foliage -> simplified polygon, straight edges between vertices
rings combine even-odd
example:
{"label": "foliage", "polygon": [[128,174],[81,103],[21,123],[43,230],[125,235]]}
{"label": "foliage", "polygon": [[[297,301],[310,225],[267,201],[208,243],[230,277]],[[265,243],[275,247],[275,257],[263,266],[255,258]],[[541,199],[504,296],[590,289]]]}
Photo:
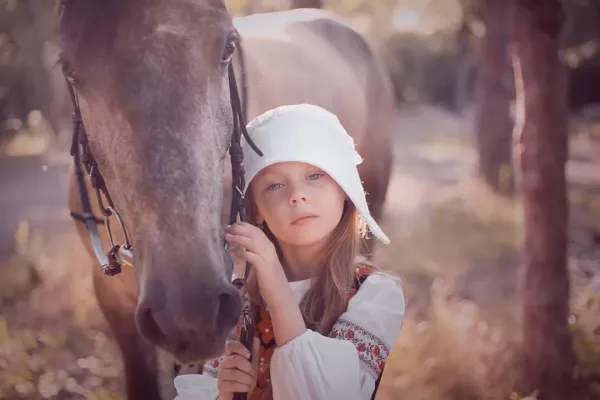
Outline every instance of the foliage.
{"label": "foliage", "polygon": [[389,68],[398,101],[413,103],[431,103],[450,108],[454,107],[456,91],[456,76],[459,69],[464,67],[462,60],[451,39],[443,35],[429,37],[408,33],[397,33],[388,38],[382,47],[382,56]]}
{"label": "foliage", "polygon": [[[77,256],[68,250],[74,238],[70,236],[58,235],[53,240],[31,231],[27,223],[23,222],[15,234],[16,252],[8,261],[0,264],[0,305],[2,313],[0,317],[0,399],[25,398],[35,400],[48,398],[102,400],[124,400],[120,375],[122,366],[115,345],[107,334],[105,325],[99,317],[88,275],[82,275],[80,270],[71,264],[76,260],[65,255]],[[65,286],[71,288],[65,292]]]}

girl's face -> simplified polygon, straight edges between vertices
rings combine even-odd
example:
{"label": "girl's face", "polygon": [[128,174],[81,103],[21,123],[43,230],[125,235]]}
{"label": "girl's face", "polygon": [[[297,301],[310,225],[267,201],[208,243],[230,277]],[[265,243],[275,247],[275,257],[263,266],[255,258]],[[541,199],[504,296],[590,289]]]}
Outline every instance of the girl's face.
{"label": "girl's face", "polygon": [[251,181],[252,191],[258,212],[258,220],[266,222],[271,231],[279,241],[294,246],[305,246],[317,243],[326,238],[332,232],[339,222],[342,216],[344,203],[346,197],[344,192],[331,177],[320,169],[307,163],[297,162],[282,162],[266,167]]}

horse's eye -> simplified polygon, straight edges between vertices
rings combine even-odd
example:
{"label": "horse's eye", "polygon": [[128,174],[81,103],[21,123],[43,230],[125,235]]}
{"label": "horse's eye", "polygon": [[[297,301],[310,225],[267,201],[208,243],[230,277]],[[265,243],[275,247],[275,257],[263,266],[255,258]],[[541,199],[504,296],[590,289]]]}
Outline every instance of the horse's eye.
{"label": "horse's eye", "polygon": [[233,41],[229,41],[225,46],[221,61],[224,63],[229,63],[231,60],[236,48],[236,43]]}

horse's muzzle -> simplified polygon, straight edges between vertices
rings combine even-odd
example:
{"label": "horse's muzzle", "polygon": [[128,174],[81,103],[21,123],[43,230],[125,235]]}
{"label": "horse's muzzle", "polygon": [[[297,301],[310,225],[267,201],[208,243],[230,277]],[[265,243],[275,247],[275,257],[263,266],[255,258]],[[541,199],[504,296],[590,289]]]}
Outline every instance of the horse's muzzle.
{"label": "horse's muzzle", "polygon": [[146,291],[140,299],[136,312],[136,321],[138,329],[144,338],[153,344],[169,352],[181,363],[188,363],[217,356],[223,351],[226,338],[239,319],[241,311],[241,297],[237,289],[225,280],[217,282],[206,282],[191,293],[187,292],[183,295],[185,289],[166,288],[161,292]]}

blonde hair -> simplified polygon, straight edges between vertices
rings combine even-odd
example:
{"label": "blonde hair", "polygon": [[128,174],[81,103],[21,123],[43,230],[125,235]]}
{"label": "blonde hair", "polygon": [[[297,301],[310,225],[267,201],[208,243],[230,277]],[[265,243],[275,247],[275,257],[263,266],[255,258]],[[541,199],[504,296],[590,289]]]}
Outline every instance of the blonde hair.
{"label": "blonde hair", "polygon": [[[340,221],[331,234],[323,259],[323,265],[308,291],[301,301],[299,306],[307,327],[324,335],[328,335],[332,327],[341,314],[347,310],[350,292],[354,283],[356,267],[360,265],[366,265],[375,268],[360,252],[361,246],[361,241],[365,239],[366,225],[352,201],[346,200]],[[249,223],[260,227],[274,244],[281,260],[282,254],[276,238],[265,223],[260,226],[257,220],[257,207],[252,194],[252,188],[248,187],[245,199],[246,213]],[[254,301],[261,301],[253,269],[249,275],[250,295]]]}

